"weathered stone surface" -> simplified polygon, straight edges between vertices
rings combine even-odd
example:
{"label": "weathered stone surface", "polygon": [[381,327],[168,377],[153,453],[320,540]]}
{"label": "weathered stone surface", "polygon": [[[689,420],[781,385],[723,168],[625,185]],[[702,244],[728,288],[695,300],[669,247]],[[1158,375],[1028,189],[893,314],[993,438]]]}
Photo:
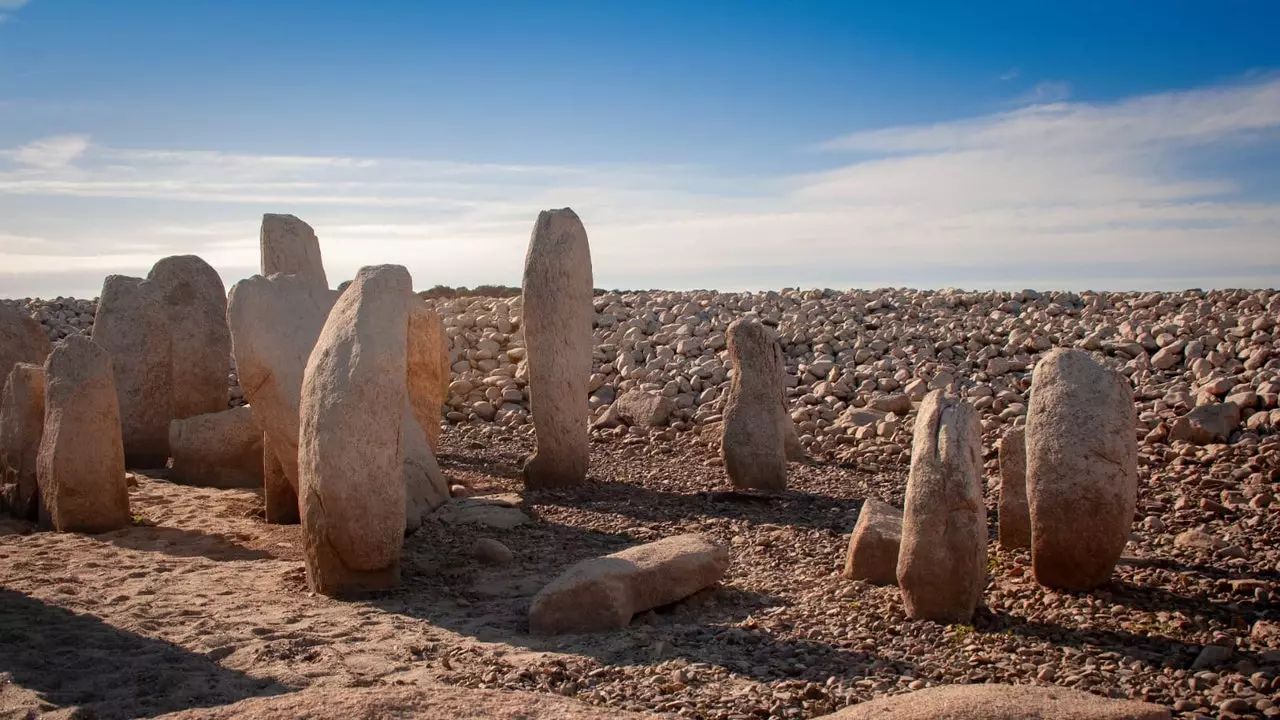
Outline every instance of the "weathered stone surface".
{"label": "weathered stone surface", "polygon": [[733,322],[727,329],[727,340],[733,375],[724,416],[721,449],[726,471],[734,488],[778,492],[786,490],[785,423],[789,422],[779,400],[781,374],[772,336],[766,327],[754,318],[743,318]]}
{"label": "weathered stone surface", "polygon": [[1082,350],[1062,350],[1050,352],[1035,366],[1026,429],[1027,487],[1032,533],[1033,568],[1037,581],[1046,586],[1074,591],[1092,590],[1108,581],[1125,545],[1131,529],[1137,494],[1137,455],[1133,393],[1124,378],[1094,361]]}
{"label": "weathered stone surface", "polygon": [[624,424],[628,426],[659,427],[666,425],[668,419],[676,407],[673,400],[659,392],[632,389],[623,394],[614,401],[609,410],[595,425],[599,427],[611,428]]}
{"label": "weathered stone surface", "polygon": [[107,351],[82,334],[67,337],[54,348],[45,365],[45,418],[37,465],[42,511],[48,513],[41,521],[59,531],[95,533],[119,529],[131,523],[117,395],[112,379],[112,359]]}
{"label": "weathered stone surface", "polygon": [[1184,441],[1199,445],[1205,445],[1217,442],[1224,443],[1228,441],[1232,432],[1239,428],[1241,421],[1241,408],[1233,402],[1226,402],[1200,406],[1193,409],[1185,415],[1176,419],[1170,428],[1169,441]]}
{"label": "weathered stone surface", "polygon": [[832,720],[1159,720],[1167,720],[1172,716],[1168,710],[1157,705],[1127,700],[1113,700],[1066,688],[1023,685],[967,684],[934,687],[905,694],[881,698],[852,706],[825,718]]}
{"label": "weathered stone surface", "polygon": [[223,488],[263,486],[264,467],[262,430],[254,418],[250,405],[171,421],[169,442],[172,459],[172,474],[178,481],[194,485]]}
{"label": "weathered stone surface", "polygon": [[440,315],[426,306],[418,296],[411,296],[410,304],[407,366],[408,370],[408,391],[414,414],[433,450],[437,448],[441,428],[444,403],[448,396],[451,374],[448,349],[448,340]]}
{"label": "weathered stone surface", "polygon": [[294,216],[286,214],[264,214],[260,232],[261,274],[265,276],[274,274],[299,275],[323,289],[329,288],[317,236],[311,226]]}
{"label": "weathered stone surface", "polygon": [[474,544],[472,550],[472,556],[484,563],[499,565],[508,564],[514,560],[514,553],[505,545],[499,541],[491,538],[480,538]]}
{"label": "weathered stone surface", "polygon": [[867,498],[863,504],[849,542],[843,576],[851,579],[868,581],[878,585],[894,585],[897,581],[897,566],[902,533],[903,511],[874,498]]}
{"label": "weathered stone surface", "polygon": [[901,545],[896,574],[908,616],[946,623],[969,623],[981,599],[987,572],[987,530],[981,478],[983,468],[980,432],[977,417],[971,405],[938,389],[924,397],[914,430],[911,464],[905,499]]}
{"label": "weathered stone surface", "polygon": [[401,443],[403,450],[403,468],[405,487],[405,533],[412,533],[418,529],[427,515],[449,500],[449,486],[440,469],[425,432],[419,424],[412,409],[406,404],[402,420],[403,426]]}
{"label": "weathered stone surface", "polygon": [[333,595],[394,587],[399,581],[399,552],[403,540],[406,515],[403,432],[408,396],[406,385],[406,359],[411,276],[403,266],[385,265],[361,268],[353,282],[332,309],[309,358],[302,381],[298,461],[300,502],[308,579],[313,591]]}
{"label": "weathered stone surface", "polygon": [[510,529],[530,522],[530,517],[520,509],[521,499],[518,494],[506,494],[472,498],[459,499],[444,506],[439,513],[440,520],[446,524],[464,524],[477,525],[497,529]]}
{"label": "weathered stone surface", "polygon": [[525,261],[523,284],[524,334],[529,381],[530,407],[536,434],[537,449],[524,465],[523,474],[527,488],[550,488],[576,485],[585,481],[589,462],[587,385],[592,363],[593,282],[590,249],[585,229],[575,212],[567,208],[540,212],[533,231]]}
{"label": "weathered stone surface", "polygon": [[675,602],[719,582],[729,565],[729,552],[706,536],[690,534],[667,538],[575,564],[536,594],[529,611],[530,631],[539,634],[557,634],[607,631],[626,627],[635,613]]}
{"label": "weathered stone surface", "polygon": [[152,283],[138,278],[110,274],[104,281],[91,339],[110,355],[118,401],[119,416],[127,466],[137,468],[162,468],[167,463],[169,422],[173,417],[172,348],[167,314]]}
{"label": "weathered stone surface", "polygon": [[265,432],[262,439],[263,450],[263,482],[264,518],[267,523],[276,524],[295,524],[300,522],[300,512],[297,491],[284,472],[283,465]]}
{"label": "weathered stone surface", "polygon": [[1001,546],[1008,549],[1031,547],[1031,529],[1026,487],[1026,468],[1025,427],[1017,427],[1009,429],[999,443],[998,456],[1000,479],[1000,491],[998,511],[999,539]]}
{"label": "weathered stone surface", "polygon": [[37,461],[43,428],[45,408],[44,401],[45,378],[43,364],[16,363],[8,374],[0,399],[0,510],[7,510],[17,517],[33,521],[38,520],[40,503],[37,473]]}
{"label": "weathered stone surface", "polygon": [[233,339],[233,348],[239,379],[257,421],[267,436],[266,446],[274,450],[289,485],[296,490],[298,482],[298,459],[299,409],[304,368],[338,294],[301,275],[251,276],[235,284],[231,289],[228,304],[228,317]]}
{"label": "weathered stone surface", "polygon": [[6,377],[14,365],[20,362],[43,365],[51,350],[50,342],[40,324],[26,313],[4,303],[0,303],[0,377]]}
{"label": "weathered stone surface", "polygon": [[785,388],[786,368],[785,356],[780,341],[775,337],[774,345],[776,366],[778,370],[780,379],[779,389],[783,412],[778,416],[784,447],[784,455],[789,462],[800,462],[807,459],[808,455],[800,439],[799,434],[788,410]]}
{"label": "weathered stone surface", "polygon": [[165,316],[170,340],[172,412],[170,419],[179,419],[226,410],[228,403],[227,377],[230,368],[231,340],[227,322],[226,290],[216,270],[201,258],[193,255],[164,257],[154,265],[147,278]]}

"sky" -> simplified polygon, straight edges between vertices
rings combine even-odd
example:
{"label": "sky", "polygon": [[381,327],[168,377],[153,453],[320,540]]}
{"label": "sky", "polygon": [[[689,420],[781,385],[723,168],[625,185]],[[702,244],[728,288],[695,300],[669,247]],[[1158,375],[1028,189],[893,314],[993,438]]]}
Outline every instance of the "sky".
{"label": "sky", "polygon": [[230,284],[257,271],[260,215],[294,213],[316,228],[331,283],[350,278],[362,264],[407,265],[418,287],[519,283],[525,251],[538,210],[568,206],[578,212],[589,234],[596,287],[742,290],[790,287],[1123,290],[1280,286],[1280,6],[1270,1],[1026,3],[697,0],[474,0],[467,3],[316,0],[0,0],[0,297],[96,296],[107,273],[142,275],[164,255],[198,253]]}

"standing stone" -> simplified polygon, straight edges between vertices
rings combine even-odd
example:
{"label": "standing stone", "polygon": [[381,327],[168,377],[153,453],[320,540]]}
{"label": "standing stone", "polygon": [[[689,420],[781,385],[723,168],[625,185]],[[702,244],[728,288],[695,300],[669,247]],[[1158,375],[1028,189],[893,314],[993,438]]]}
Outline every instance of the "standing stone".
{"label": "standing stone", "polygon": [[264,214],[260,234],[261,272],[265,277],[274,274],[298,275],[306,278],[325,289],[329,289],[318,240],[314,230],[306,223],[291,214]]}
{"label": "standing stone", "polygon": [[407,535],[419,529],[425,517],[449,499],[449,487],[439,467],[427,436],[410,407],[406,406],[402,422],[403,469],[405,488],[405,522],[404,529]]}
{"label": "standing stone", "polygon": [[438,313],[432,310],[417,296],[411,296],[408,334],[408,390],[414,414],[418,423],[424,431],[432,450],[438,448],[438,441],[441,431],[442,409],[447,398],[451,375],[448,351],[448,343],[442,319]]}
{"label": "standing stone", "polygon": [[43,365],[51,350],[50,342],[40,324],[28,314],[5,303],[0,303],[0,378],[7,377],[14,364],[23,363]]}
{"label": "standing stone", "polygon": [[50,355],[45,366],[45,418],[37,464],[38,479],[42,508],[48,514],[40,520],[60,531],[93,533],[119,529],[131,523],[117,394],[112,378],[112,360],[108,352],[83,335],[73,334],[61,341]]}
{"label": "standing stone", "polygon": [[[228,315],[238,376],[255,418],[267,437],[264,446],[276,456],[289,489],[296,492],[298,484],[298,446],[300,399],[305,367],[337,296],[336,292],[320,286],[313,280],[301,275],[258,275],[238,282],[231,289],[228,302]],[[278,477],[267,471],[264,478],[265,495],[282,499],[289,493],[270,484]]]}
{"label": "standing stone", "polygon": [[230,367],[231,339],[227,321],[226,289],[216,270],[201,258],[193,255],[165,257],[154,265],[147,278],[165,315],[170,339],[172,412],[170,419],[180,419],[227,410],[229,390],[227,380]]}
{"label": "standing stone", "polygon": [[727,331],[729,358],[733,373],[724,415],[721,449],[725,467],[734,488],[778,492],[786,490],[785,421],[789,421],[779,400],[781,393],[781,370],[778,366],[778,355],[768,329],[754,318],[741,318],[730,325]]}
{"label": "standing stone", "polygon": [[405,528],[405,490],[402,436],[408,398],[406,372],[410,274],[401,266],[385,265],[362,268],[331,311],[307,364],[302,385],[298,460],[301,513],[309,584],[315,592],[331,595],[395,587],[399,579],[399,555]]}
{"label": "standing stone", "polygon": [[914,430],[911,465],[906,491],[901,545],[897,567],[898,581],[908,617],[946,623],[969,623],[979,603],[986,583],[987,563],[986,513],[980,477],[983,470],[980,427],[972,406],[937,389],[927,395],[921,405]]}
{"label": "standing stone", "polygon": [[1011,428],[999,443],[1000,492],[998,514],[1000,544],[1007,549],[1031,547],[1031,528],[1026,486],[1026,466],[1025,427]]}
{"label": "standing stone", "polygon": [[777,364],[780,376],[779,390],[783,411],[780,417],[785,456],[788,461],[795,462],[800,462],[807,459],[807,453],[800,439],[795,423],[792,419],[789,412],[786,395],[786,384],[780,380],[786,376],[786,364],[781,342],[775,340],[774,344]]}
{"label": "standing stone", "polygon": [[284,473],[282,464],[275,450],[271,445],[267,435],[263,433],[263,477],[264,521],[273,524],[296,524],[300,522],[300,513],[297,492]]}
{"label": "standing stone", "polygon": [[172,475],[179,481],[194,485],[222,488],[249,488],[262,486],[264,471],[262,432],[249,405],[172,421],[170,427],[170,449],[172,456]]}
{"label": "standing stone", "polygon": [[1054,350],[1035,365],[1026,426],[1027,486],[1031,524],[1033,569],[1037,581],[1045,586],[1072,591],[1087,591],[1108,582],[1130,534],[1137,494],[1137,465],[1136,420],[1132,389],[1124,378],[1077,350]]}
{"label": "standing stone", "polygon": [[577,485],[585,481],[589,463],[588,430],[588,382],[592,366],[593,285],[590,251],[585,230],[577,215],[569,208],[541,212],[535,225],[526,257],[523,279],[523,318],[531,409],[538,447],[522,468],[526,486],[535,489]]}
{"label": "standing stone", "polygon": [[163,468],[168,459],[168,428],[172,416],[172,363],[171,338],[166,314],[152,283],[138,278],[110,274],[104,282],[92,332],[92,340],[110,355],[127,467],[139,468]]}
{"label": "standing stone", "polygon": [[43,365],[17,363],[9,373],[0,396],[0,509],[6,508],[17,517],[32,521],[38,520],[40,503],[37,473],[37,461],[43,428],[45,407],[44,400],[45,373]]}
{"label": "standing stone", "polygon": [[897,581],[896,571],[902,534],[903,512],[896,508],[875,498],[867,498],[861,508],[848,547],[843,575],[850,579],[867,581],[877,585],[894,585]]}

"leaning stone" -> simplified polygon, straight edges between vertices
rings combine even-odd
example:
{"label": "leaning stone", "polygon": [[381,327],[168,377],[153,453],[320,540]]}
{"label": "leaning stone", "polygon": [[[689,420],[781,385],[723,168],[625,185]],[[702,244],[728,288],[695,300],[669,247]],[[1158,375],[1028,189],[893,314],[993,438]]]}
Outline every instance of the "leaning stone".
{"label": "leaning stone", "polygon": [[[104,282],[92,332],[92,340],[110,355],[118,404],[126,464],[129,468],[162,468],[167,464],[169,422],[173,418],[172,347],[167,315],[153,284],[143,279],[110,274]],[[226,374],[221,378],[225,391]]]}
{"label": "leaning stone", "polygon": [[43,365],[51,350],[50,342],[39,322],[24,312],[5,303],[0,303],[0,377],[6,378],[15,364],[24,363]]}
{"label": "leaning stone", "polygon": [[781,373],[770,333],[764,325],[751,317],[733,321],[727,332],[729,359],[734,371],[724,414],[721,451],[727,473],[734,488],[778,492],[786,490],[787,459],[784,442],[784,423],[789,421],[779,400],[781,393]]}
{"label": "leaning stone", "polygon": [[447,338],[441,317],[416,296],[411,296],[408,334],[407,378],[410,401],[415,416],[433,450],[438,449],[442,418],[442,410],[448,395],[451,378]]}
{"label": "leaning stone", "polygon": [[[266,447],[274,451],[289,486],[296,491],[298,483],[298,444],[301,389],[305,367],[337,296],[336,292],[320,286],[313,280],[301,275],[251,276],[235,284],[230,291],[228,309],[237,373],[246,398],[254,410],[254,417],[267,436]],[[274,494],[269,484],[266,495]],[[277,497],[284,498],[285,493],[275,493]]]}
{"label": "leaning stone", "polygon": [[973,406],[938,389],[925,396],[914,429],[911,465],[906,491],[901,545],[896,574],[908,617],[946,623],[969,623],[980,601],[987,575],[987,538],[986,513],[980,477],[983,469],[980,428]]}
{"label": "leaning stone", "polygon": [[1009,429],[999,443],[998,458],[1000,477],[1000,492],[998,514],[1000,545],[1007,549],[1031,547],[1031,525],[1026,490],[1026,465],[1025,428],[1018,427]]}
{"label": "leaning stone", "polygon": [[867,581],[877,585],[894,585],[897,581],[896,571],[902,532],[903,512],[896,508],[875,498],[867,498],[859,511],[858,518],[850,538],[843,575],[850,579]]}
{"label": "leaning stone", "polygon": [[667,538],[575,564],[536,594],[529,611],[530,629],[533,633],[547,635],[594,632],[622,629],[628,626],[634,614],[678,601],[720,581],[729,565],[729,555],[726,549],[704,535],[690,534]]}
{"label": "leaning stone", "polygon": [[408,396],[406,385],[406,356],[411,276],[403,266],[387,265],[361,268],[353,282],[332,309],[309,358],[302,381],[298,456],[299,492],[308,580],[312,590],[330,596],[395,587],[399,580],[399,555],[405,528],[405,491],[402,435]]}
{"label": "leaning stone", "polygon": [[181,482],[194,485],[221,488],[239,488],[262,487],[264,471],[262,431],[255,419],[250,405],[171,421],[169,445],[172,457],[172,475]]}
{"label": "leaning stone", "polygon": [[42,509],[48,516],[41,518],[42,523],[60,531],[96,533],[123,528],[131,522],[117,394],[112,378],[112,361],[107,351],[83,335],[73,334],[61,341],[50,355],[45,366],[45,418],[37,464],[38,479]]}
{"label": "leaning stone", "polygon": [[0,509],[8,509],[14,516],[31,521],[38,521],[40,503],[37,473],[37,461],[43,428],[45,408],[44,397],[45,377],[43,364],[17,363],[9,372],[0,397]]}
{"label": "leaning stone", "polygon": [[1230,402],[1198,406],[1185,415],[1176,419],[1170,427],[1169,441],[1183,441],[1199,445],[1228,442],[1232,432],[1239,428],[1241,421],[1241,409],[1237,404]]}
{"label": "leaning stone", "polygon": [[1067,688],[1024,685],[969,684],[938,686],[904,694],[880,698],[852,706],[823,718],[835,720],[1025,720],[1032,718],[1059,720],[1170,720],[1170,711],[1158,705],[1130,700],[1114,700]]}
{"label": "leaning stone", "polygon": [[1032,555],[1035,578],[1041,585],[1072,591],[1086,591],[1107,583],[1130,535],[1137,496],[1137,444],[1135,434],[1136,419],[1132,391],[1127,380],[1080,350],[1054,350],[1041,359],[1034,370],[1026,427],[1027,487],[1032,532]]}
{"label": "leaning stone", "polygon": [[589,242],[581,221],[570,208],[539,213],[526,256],[523,280],[523,324],[529,379],[530,406],[538,447],[523,467],[524,482],[528,488],[554,488],[584,483],[589,463],[587,424],[589,416],[587,385],[592,366],[593,283]]}
{"label": "leaning stone", "polygon": [[164,257],[154,265],[147,278],[165,316],[170,339],[172,411],[171,419],[181,419],[208,413],[216,413],[228,408],[228,381],[231,353],[231,336],[228,328],[226,290],[216,270],[201,258],[193,255]]}
{"label": "leaning stone", "polygon": [[317,285],[322,289],[329,289],[317,236],[311,226],[294,216],[286,214],[264,214],[260,233],[261,272],[265,277],[273,274],[298,275]]}

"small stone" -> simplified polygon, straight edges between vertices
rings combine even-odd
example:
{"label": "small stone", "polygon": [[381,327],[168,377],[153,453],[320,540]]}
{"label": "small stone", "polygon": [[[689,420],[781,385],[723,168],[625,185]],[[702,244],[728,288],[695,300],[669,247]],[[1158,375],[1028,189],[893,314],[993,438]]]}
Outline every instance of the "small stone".
{"label": "small stone", "polygon": [[499,541],[491,538],[481,538],[476,541],[472,549],[472,556],[484,563],[499,565],[507,564],[513,561],[514,555],[508,547]]}

